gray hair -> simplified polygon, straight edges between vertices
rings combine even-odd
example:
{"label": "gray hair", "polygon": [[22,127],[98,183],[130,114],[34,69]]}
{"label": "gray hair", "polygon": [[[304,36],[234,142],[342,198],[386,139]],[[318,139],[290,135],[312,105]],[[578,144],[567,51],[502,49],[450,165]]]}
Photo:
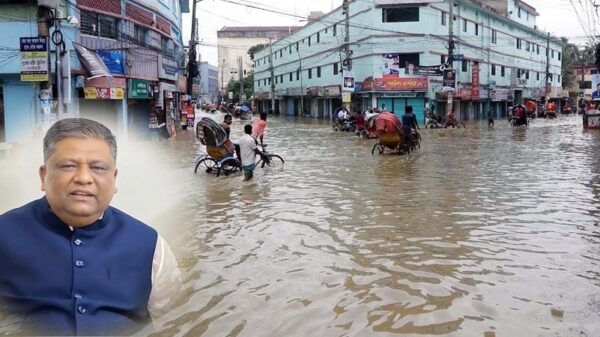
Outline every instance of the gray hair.
{"label": "gray hair", "polygon": [[51,126],[44,137],[43,144],[44,163],[47,163],[50,156],[54,153],[57,143],[63,139],[72,137],[86,139],[92,138],[95,139],[104,140],[109,146],[113,158],[116,163],[117,149],[116,137],[112,134],[111,130],[101,123],[89,119],[81,118],[67,118],[58,121]]}

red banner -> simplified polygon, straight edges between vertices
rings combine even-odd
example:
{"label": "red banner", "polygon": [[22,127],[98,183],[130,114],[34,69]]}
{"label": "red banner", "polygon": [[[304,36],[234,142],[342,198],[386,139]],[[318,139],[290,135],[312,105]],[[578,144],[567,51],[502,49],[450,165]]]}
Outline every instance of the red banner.
{"label": "red banner", "polygon": [[474,100],[479,100],[480,96],[480,90],[479,75],[480,71],[478,63],[473,63],[472,70],[472,82],[471,99]]}
{"label": "red banner", "polygon": [[425,77],[405,78],[395,77],[384,77],[382,78],[368,78],[362,82],[362,91],[371,91],[375,90],[384,91],[415,90],[428,90],[428,79]]}

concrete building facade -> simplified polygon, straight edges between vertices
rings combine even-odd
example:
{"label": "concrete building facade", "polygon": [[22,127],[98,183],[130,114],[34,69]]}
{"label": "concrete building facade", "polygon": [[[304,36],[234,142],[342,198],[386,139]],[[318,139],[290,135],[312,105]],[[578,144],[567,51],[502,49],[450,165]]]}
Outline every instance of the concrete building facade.
{"label": "concrete building facade", "polygon": [[226,87],[230,80],[239,80],[239,72],[240,68],[239,63],[239,58],[242,57],[242,72],[244,77],[251,73],[253,69],[253,63],[248,54],[248,50],[252,47],[261,44],[269,44],[270,37],[274,41],[297,31],[301,27],[293,26],[275,26],[255,27],[251,26],[243,27],[227,27],[227,26],[216,32],[217,36],[218,58],[219,62],[218,67],[220,72],[219,77],[219,87],[223,94],[227,96]]}
{"label": "concrete building facade", "polygon": [[[553,99],[561,96],[561,60],[563,41],[537,29],[536,20],[538,14],[533,7],[520,0],[498,0],[492,1],[454,0],[453,19],[449,19],[449,0],[406,1],[400,0],[349,1],[349,40],[351,71],[355,84],[351,98],[354,110],[361,111],[381,105],[401,115],[407,105],[413,106],[421,123],[424,119],[424,108],[431,103],[440,115],[446,110],[447,94],[443,89],[440,66],[451,67],[456,70],[455,113],[462,120],[480,119],[491,107],[499,117],[505,115],[508,104],[526,99],[539,100],[547,93]],[[317,118],[330,118],[337,107],[341,105],[342,79],[345,60],[344,41],[346,34],[344,9],[340,7],[294,33],[274,42],[271,48],[265,48],[255,55],[255,96],[259,101],[259,109],[271,111],[271,97],[275,98],[275,110],[290,115],[300,115],[303,106],[305,113]],[[453,26],[455,62],[448,62],[449,24]],[[271,81],[275,84],[274,96],[271,93]],[[548,85],[546,89],[546,67],[548,67]]]}
{"label": "concrete building facade", "polygon": [[219,89],[218,76],[219,72],[217,67],[209,64],[208,62],[199,62],[200,84],[200,96],[201,102],[213,103],[217,103],[219,99]]}
{"label": "concrete building facade", "polygon": [[[67,117],[87,117],[104,122],[123,138],[134,137],[145,137],[149,132],[150,110],[156,111],[170,127],[180,119],[177,112],[180,94],[186,92],[182,80],[183,48],[181,26],[182,12],[188,12],[188,2],[184,0],[28,0],[18,3],[0,4],[0,9],[10,20],[0,17],[0,28],[14,33],[2,35],[0,44],[10,51],[10,58],[0,64],[0,79],[2,83],[2,102],[4,138],[0,141],[16,143],[26,142],[37,134],[41,134],[53,121]],[[20,38],[38,37],[39,22],[50,22],[52,26],[49,31],[50,38],[58,29],[62,34],[60,59],[62,75],[57,86],[56,73],[56,42],[49,38],[49,76],[53,77],[54,91],[49,98],[42,90],[42,81],[24,81],[21,72]],[[106,65],[112,77],[91,78],[75,52],[74,42],[86,47]],[[49,17],[38,17],[40,7],[50,12]],[[58,108],[58,87],[62,97],[62,114]]]}

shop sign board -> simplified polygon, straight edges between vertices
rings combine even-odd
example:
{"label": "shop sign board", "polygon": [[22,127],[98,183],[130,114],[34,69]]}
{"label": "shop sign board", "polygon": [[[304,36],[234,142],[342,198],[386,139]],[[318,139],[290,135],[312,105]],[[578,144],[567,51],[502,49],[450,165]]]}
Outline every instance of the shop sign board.
{"label": "shop sign board", "polygon": [[128,98],[139,99],[150,99],[151,97],[149,86],[149,82],[145,80],[137,79],[129,79],[129,93]]}
{"label": "shop sign board", "polygon": [[85,99],[111,100],[114,99],[124,99],[124,88],[113,87],[109,88],[103,87],[84,87],[84,93]]}
{"label": "shop sign board", "polygon": [[478,63],[473,63],[472,70],[472,81],[471,96],[472,100],[479,100],[480,96],[480,84],[479,75],[480,71]]}
{"label": "shop sign board", "polygon": [[382,78],[375,78],[370,80],[368,79],[362,82],[362,91],[385,91],[418,90],[428,90],[428,79],[425,77],[403,78],[397,77],[384,77]]}
{"label": "shop sign board", "polygon": [[353,73],[349,71],[344,70],[343,72],[343,76],[342,91],[347,92],[354,92],[355,88],[354,83],[355,81]]}
{"label": "shop sign board", "polygon": [[158,77],[162,79],[166,79],[176,82],[178,79],[177,73],[178,71],[178,66],[176,61],[166,58],[159,54],[158,59],[159,74]]}
{"label": "shop sign board", "polygon": [[21,81],[35,82],[48,80],[48,41],[47,37],[22,37],[20,40],[21,73]]}

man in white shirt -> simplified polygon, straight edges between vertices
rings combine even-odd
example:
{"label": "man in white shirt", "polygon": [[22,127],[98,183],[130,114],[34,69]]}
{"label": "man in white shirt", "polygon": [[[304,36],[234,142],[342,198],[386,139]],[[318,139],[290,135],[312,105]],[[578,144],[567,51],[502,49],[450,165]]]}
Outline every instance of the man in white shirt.
{"label": "man in white shirt", "polygon": [[256,154],[264,155],[257,147],[257,143],[256,139],[252,137],[252,125],[247,124],[244,128],[244,134],[239,141],[240,150],[242,167],[244,174],[244,181],[250,180],[253,176],[253,172],[255,168],[255,160]]}

